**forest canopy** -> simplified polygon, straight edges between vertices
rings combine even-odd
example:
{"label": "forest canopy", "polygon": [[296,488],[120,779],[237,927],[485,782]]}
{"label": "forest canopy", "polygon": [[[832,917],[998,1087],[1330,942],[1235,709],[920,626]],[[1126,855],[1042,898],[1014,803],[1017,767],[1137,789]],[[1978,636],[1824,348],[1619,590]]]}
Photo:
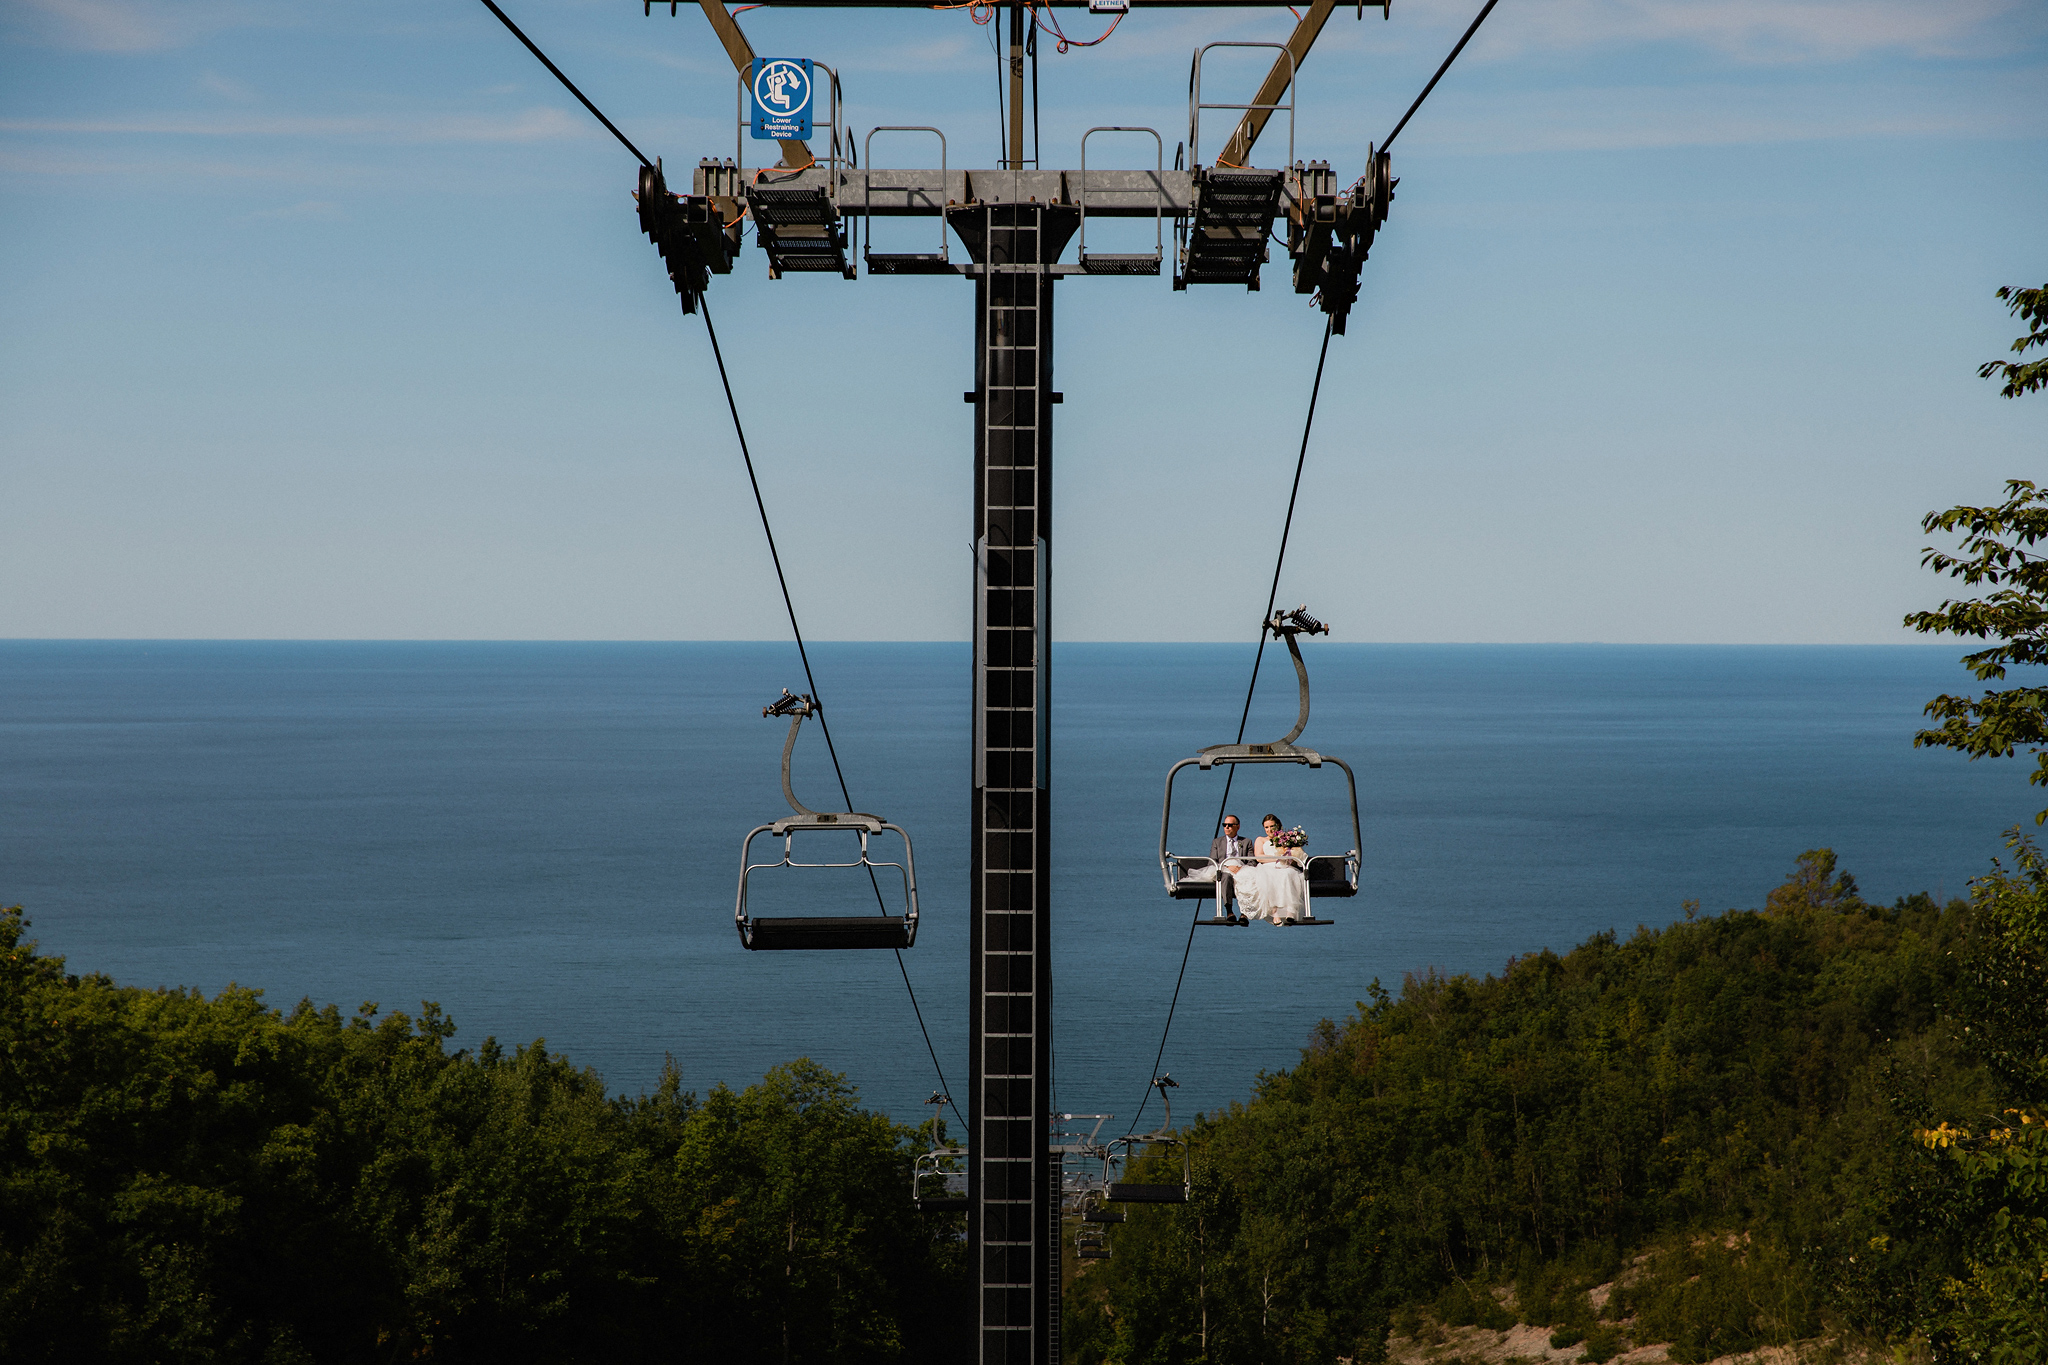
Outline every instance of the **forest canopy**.
{"label": "forest canopy", "polygon": [[1511,960],[1499,976],[1410,975],[1397,1000],[1375,980],[1348,1020],[1325,1023],[1295,1069],[1264,1077],[1250,1101],[1199,1121],[1192,1133],[1193,1198],[1184,1208],[1134,1208],[1112,1234],[1112,1258],[1082,1268],[1068,1287],[1067,1358],[1073,1365],[1380,1360],[1390,1334],[1441,1341],[1444,1328],[1540,1326],[1553,1346],[1601,1362],[1629,1346],[1664,1341],[1682,1363],[1820,1337],[1926,1357],[2016,1362],[2047,1358],[2048,1145],[2042,1145],[2048,874],[2032,847],[2016,840],[2021,866],[1979,880],[1971,901],[1868,903],[1829,850],[1810,850],[1763,908],[1592,938],[1564,956],[1546,951]]}
{"label": "forest canopy", "polygon": [[533,1045],[451,1050],[454,1026],[430,1003],[415,1017],[376,1008],[269,1010],[257,991],[146,991],[64,972],[63,959],[37,955],[18,908],[0,917],[0,1357],[10,1361],[207,1362],[778,1360],[868,1361],[936,1358],[963,1335],[964,1264],[954,1219],[915,1213],[909,1195],[909,1152],[929,1145],[912,1130],[860,1109],[845,1079],[799,1059],[740,1093],[720,1086],[697,1098],[669,1068],[652,1096],[609,1098],[599,1076]]}
{"label": "forest canopy", "polygon": [[[2015,834],[2015,862],[1975,881],[1969,900],[1870,902],[1827,850],[1810,850],[1758,911],[1734,911],[1512,959],[1498,976],[1410,975],[1397,997],[1373,981],[1349,1019],[1323,1022],[1295,1068],[1263,1077],[1250,1099],[1190,1125],[1194,1198],[1185,1206],[1137,1206],[1109,1230],[1110,1260],[1068,1263],[1063,1357],[1072,1365],[1273,1365],[1384,1360],[1389,1342],[1527,1325],[1590,1363],[1657,1340],[1681,1363],[1819,1337],[1927,1358],[2012,1365],[2048,1356],[2048,861]],[[956,1359],[971,1309],[959,1216],[915,1211],[910,1160],[936,1137],[863,1110],[845,1079],[799,1059],[742,1091],[686,1092],[671,1068],[653,1094],[623,1099],[543,1045],[457,1049],[442,1013],[266,1007],[257,991],[140,991],[38,955],[17,910],[0,917],[0,1357],[13,1361],[919,1361]]]}

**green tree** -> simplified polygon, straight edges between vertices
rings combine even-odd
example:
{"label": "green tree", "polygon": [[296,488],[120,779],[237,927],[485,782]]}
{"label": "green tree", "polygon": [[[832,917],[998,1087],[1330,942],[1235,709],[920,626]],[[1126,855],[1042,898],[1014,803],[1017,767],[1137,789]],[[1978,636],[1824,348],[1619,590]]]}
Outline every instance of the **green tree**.
{"label": "green tree", "polygon": [[1786,882],[1768,893],[1764,914],[1771,915],[1835,912],[1863,908],[1855,878],[1847,872],[1836,873],[1837,857],[1831,849],[1813,849],[1802,853],[1796,861],[1796,869]]}
{"label": "green tree", "polygon": [[2048,1128],[2040,1115],[2016,1109],[2001,1115],[1981,1137],[1946,1123],[1921,1134],[1922,1141],[1960,1169],[1973,1232],[1966,1255],[1967,1275],[1945,1282],[1947,1310],[1936,1322],[1933,1337],[1939,1359],[2006,1365],[2036,1365],[2048,1357]]}
{"label": "green tree", "polygon": [[[1964,539],[1956,554],[1926,547],[1922,565],[1975,587],[1995,589],[1981,598],[1945,601],[1935,610],[1909,613],[1903,622],[1919,633],[1965,636],[1998,643],[1962,658],[1979,681],[2005,680],[2008,665],[2048,665],[2048,556],[2031,549],[2048,537],[2048,491],[2027,480],[2007,480],[2005,502],[1994,507],[1959,506],[1925,516],[1924,532],[1962,532]],[[1940,724],[1915,733],[1914,746],[1959,749],[1973,760],[1987,756],[2011,757],[2022,744],[2038,757],[2030,783],[2048,787],[2048,783],[2048,686],[2017,686],[1986,691],[1980,698],[1942,694],[1927,703],[1923,711]],[[2001,288],[1997,293],[2030,328],[2011,345],[2018,355],[2048,344],[2048,285],[2040,289]],[[2003,396],[2010,398],[2048,386],[2048,359],[2021,362],[1986,362],[1979,376],[2004,378]],[[2048,808],[2036,813],[2036,824],[2048,823]]]}
{"label": "green tree", "polygon": [[[2015,340],[2009,349],[2020,356],[2037,347],[2048,348],[2048,284],[2036,290],[2002,286],[1997,292],[1998,299],[2008,302],[2009,311],[2028,325],[2028,332]],[[2010,398],[2048,386],[2048,359],[2016,362],[1992,361],[1979,366],[1980,378],[2002,377],[2005,381],[2001,396]]]}
{"label": "green tree", "polygon": [[1964,1231],[1962,1272],[1944,1280],[1942,1308],[1930,1319],[1930,1336],[1940,1359],[2014,1365],[2048,1359],[2048,1014],[2048,859],[2016,832],[2008,842],[2016,856],[2016,868],[1999,867],[1972,882],[1973,939],[1954,1000],[1965,1047],[1984,1061],[2001,1086],[2004,1104],[1975,1122],[1943,1123],[1916,1133],[1951,1177],[1955,1218]]}
{"label": "green tree", "polygon": [[965,1268],[961,1244],[951,1236],[956,1220],[916,1213],[910,1197],[909,1131],[856,1107],[853,1086],[806,1058],[771,1070],[760,1085],[738,1093],[716,1086],[691,1120],[674,1164],[685,1207],[695,1211],[695,1277],[715,1291],[715,1308],[694,1329],[708,1360],[744,1361],[925,1359],[946,1354],[968,1336],[965,1286],[955,1280]]}
{"label": "green tree", "polygon": [[[1979,681],[2005,680],[2008,665],[2048,665],[2048,556],[2029,548],[2048,537],[2048,492],[2027,480],[2008,480],[2008,501],[1996,507],[1960,506],[1926,516],[1922,525],[1928,532],[1961,530],[1966,534],[1958,555],[1927,548],[1922,564],[1972,585],[1997,589],[1978,599],[1944,601],[1937,610],[1908,613],[1904,622],[1918,632],[1952,634],[2000,642],[1962,658]],[[1972,760],[1987,756],[2011,757],[2022,744],[2038,756],[2030,783],[2048,787],[2048,707],[2048,685],[1989,689],[1980,697],[1942,694],[1923,708],[1940,726],[1915,733],[1914,747],[1944,747],[1964,751]],[[2037,813],[2035,823],[2048,823],[2048,809]]]}
{"label": "green tree", "polygon": [[1972,880],[1973,938],[1953,1006],[1966,1031],[1966,1043],[2000,1080],[2006,1101],[2048,1111],[2048,861],[2038,848],[2015,830],[2007,841],[2017,865],[2010,870],[1995,863],[1993,873]]}

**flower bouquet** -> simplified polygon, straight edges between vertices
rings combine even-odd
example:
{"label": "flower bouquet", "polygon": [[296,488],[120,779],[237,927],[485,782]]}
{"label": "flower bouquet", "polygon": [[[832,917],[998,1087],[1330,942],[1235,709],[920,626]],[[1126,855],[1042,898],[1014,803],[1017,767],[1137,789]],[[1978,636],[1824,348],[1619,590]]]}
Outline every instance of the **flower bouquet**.
{"label": "flower bouquet", "polygon": [[1294,850],[1305,848],[1306,836],[1303,827],[1297,826],[1268,838],[1268,845],[1281,849]]}

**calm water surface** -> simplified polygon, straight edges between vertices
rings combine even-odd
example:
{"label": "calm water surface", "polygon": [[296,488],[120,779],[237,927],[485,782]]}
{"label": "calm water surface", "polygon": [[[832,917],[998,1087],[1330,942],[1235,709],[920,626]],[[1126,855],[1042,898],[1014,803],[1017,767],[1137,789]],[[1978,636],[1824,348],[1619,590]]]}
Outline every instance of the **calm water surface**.
{"label": "calm water surface", "polygon": [[[910,1120],[935,1081],[891,954],[746,954],[730,927],[740,837],[779,813],[782,725],[758,710],[800,675],[792,648],[770,644],[0,643],[0,903],[24,903],[45,950],[133,985],[261,986],[273,1004],[440,1001],[460,1026],[457,1043],[542,1038],[628,1093],[648,1086],[671,1054],[691,1087],[750,1082],[775,1063],[806,1054],[851,1076],[869,1102]],[[1803,848],[1832,846],[1871,897],[1960,892],[2039,802],[2022,768],[1909,747],[1926,698],[1973,686],[1950,648],[1362,646],[1312,642],[1315,713],[1303,742],[1350,759],[1359,775],[1365,869],[1361,896],[1330,908],[1336,928],[1197,932],[1165,1058],[1189,1110],[1242,1098],[1260,1070],[1290,1065],[1313,1025],[1410,970],[1497,971],[1510,955],[1674,920],[1689,897],[1711,910],[1758,905]],[[1234,736],[1249,647],[1065,645],[1054,650],[1056,1024],[1060,1105],[1130,1115],[1142,1095],[1184,953],[1188,908],[1161,895],[1156,865],[1162,779],[1174,760]],[[964,645],[817,645],[813,657],[856,805],[907,826],[915,837],[924,924],[906,963],[951,1083],[964,1087],[967,656]],[[1250,772],[1230,800],[1249,826],[1268,809],[1308,828],[1313,850],[1349,845],[1340,775]],[[1175,847],[1205,847],[1222,781],[1185,773],[1176,797]],[[1294,718],[1292,675],[1271,656],[1247,738],[1277,738]],[[813,734],[800,747],[798,794],[829,808],[830,772]]]}

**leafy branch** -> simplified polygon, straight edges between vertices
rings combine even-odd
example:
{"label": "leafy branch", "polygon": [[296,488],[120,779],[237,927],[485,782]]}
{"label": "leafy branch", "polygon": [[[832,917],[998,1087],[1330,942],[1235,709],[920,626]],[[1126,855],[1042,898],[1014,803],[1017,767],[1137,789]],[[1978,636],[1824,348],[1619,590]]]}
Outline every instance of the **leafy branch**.
{"label": "leafy branch", "polygon": [[[2008,665],[2048,665],[2048,556],[2033,548],[2048,540],[2048,492],[2026,479],[2007,480],[2005,503],[1989,507],[1957,506],[1922,518],[1924,532],[1960,533],[1964,540],[1954,553],[1925,547],[1921,565],[1971,586],[1994,589],[1980,598],[1944,600],[1936,610],[1908,613],[1903,623],[1918,633],[1953,635],[1996,642],[1961,659],[1979,681],[2004,681]],[[1914,747],[1942,747],[1963,751],[1969,758],[2010,757],[2024,744],[2037,758],[2029,783],[2048,788],[2048,701],[2048,686],[2022,686],[1988,690],[1979,697],[1940,694],[1922,709],[1937,725],[1915,732]],[[1999,288],[1997,295],[2030,329],[2012,343],[2011,350],[2022,357],[2036,347],[2048,348],[2048,285],[2038,289]],[[2048,358],[2021,362],[1989,362],[1979,367],[1980,378],[2004,377],[2003,396],[2010,398],[2048,386]],[[2035,823],[2048,825],[2048,809],[2036,813]]]}
{"label": "leafy branch", "polygon": [[[1926,549],[1922,565],[1971,585],[1997,589],[1980,599],[1944,601],[1937,610],[1908,613],[1903,622],[1915,631],[1999,640],[1993,647],[1964,655],[1962,661],[1980,681],[2004,680],[2008,665],[2048,665],[2048,557],[2029,548],[2048,540],[2048,491],[2026,480],[2007,481],[2008,501],[1997,507],[1957,507],[1925,517],[1922,528],[1930,532],[1961,530],[1966,535],[1958,554]],[[2048,746],[2048,687],[2035,686],[1988,690],[1980,697],[1940,695],[1923,709],[1939,726],[1915,733],[1914,747],[1944,747],[1964,751],[1970,758],[2013,756],[2018,746]],[[2029,782],[2048,787],[2048,753],[2036,748],[2037,764]],[[2036,815],[2036,823],[2048,823],[2048,810]]]}
{"label": "leafy branch", "polygon": [[[2048,348],[2048,284],[2039,289],[1999,288],[1997,298],[2008,302],[2008,311],[2028,325],[2029,332],[2013,341],[2010,348],[2013,353],[2023,355],[2034,347]],[[2048,386],[2048,358],[2027,362],[1987,361],[1979,367],[1980,378],[2004,377],[2005,383],[2001,391],[2002,397],[2011,398]]]}

